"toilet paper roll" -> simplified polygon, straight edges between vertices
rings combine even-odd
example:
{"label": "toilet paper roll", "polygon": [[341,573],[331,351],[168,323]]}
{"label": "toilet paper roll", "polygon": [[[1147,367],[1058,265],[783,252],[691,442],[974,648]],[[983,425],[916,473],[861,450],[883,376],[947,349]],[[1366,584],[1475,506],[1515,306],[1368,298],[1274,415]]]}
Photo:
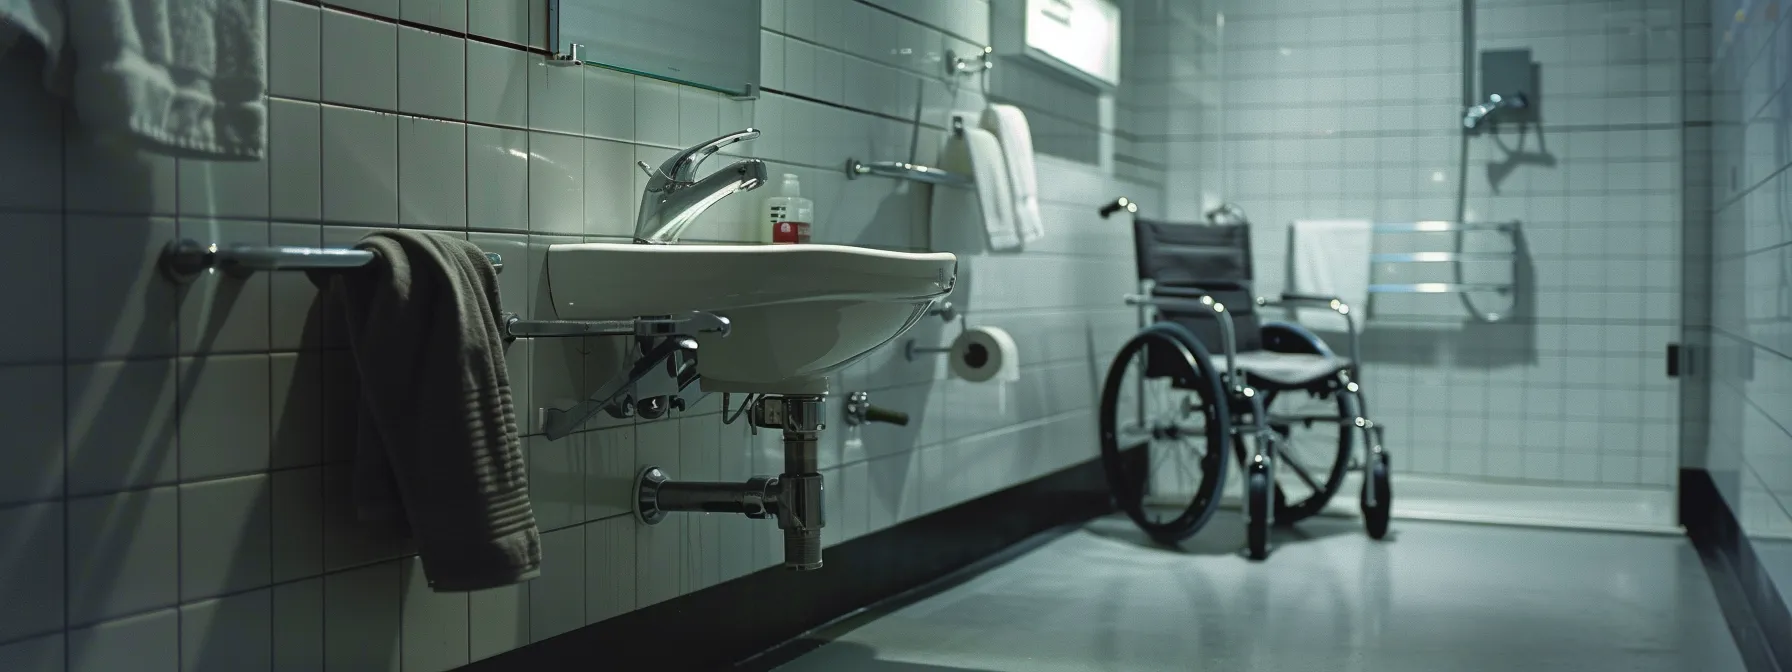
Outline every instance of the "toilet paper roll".
{"label": "toilet paper roll", "polygon": [[1001,382],[1012,382],[1019,379],[1018,354],[1014,340],[1005,330],[995,327],[969,327],[954,340],[949,354],[950,370],[953,375],[972,382],[984,382],[992,379]]}

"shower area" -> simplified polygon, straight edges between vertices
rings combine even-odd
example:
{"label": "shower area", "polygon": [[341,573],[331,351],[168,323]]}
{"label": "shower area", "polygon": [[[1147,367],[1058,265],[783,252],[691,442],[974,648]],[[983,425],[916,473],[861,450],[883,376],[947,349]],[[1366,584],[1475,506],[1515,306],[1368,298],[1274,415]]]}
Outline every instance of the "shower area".
{"label": "shower area", "polygon": [[1686,195],[1705,175],[1685,168],[1688,149],[1700,149],[1709,62],[1707,8],[1696,0],[1386,0],[1348,4],[1298,0],[1134,0],[1129,8],[1128,82],[1117,97],[1116,164],[1161,178],[1167,209],[1152,216],[1194,222],[1223,202],[1239,206],[1252,221],[1259,296],[1284,290],[1292,221],[1368,220],[1375,230],[1363,338],[1364,372],[1374,418],[1383,424],[1398,474],[1397,516],[1647,531],[1675,530],[1675,491],[1683,448],[1682,381],[1673,365],[1694,300],[1684,298],[1682,241],[1709,229],[1708,202]]}

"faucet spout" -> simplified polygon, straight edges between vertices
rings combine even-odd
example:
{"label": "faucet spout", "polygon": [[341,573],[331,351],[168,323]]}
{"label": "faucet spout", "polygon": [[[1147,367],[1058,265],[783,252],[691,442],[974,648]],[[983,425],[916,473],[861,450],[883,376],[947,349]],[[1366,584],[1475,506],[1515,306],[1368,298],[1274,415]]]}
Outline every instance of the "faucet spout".
{"label": "faucet spout", "polygon": [[660,193],[648,192],[644,194],[635,236],[637,243],[665,244],[676,241],[684,229],[716,203],[733,194],[756,189],[764,184],[767,178],[767,170],[763,161],[750,159],[737,162],[700,180]]}
{"label": "faucet spout", "polygon": [[700,180],[696,179],[697,168],[707,158],[726,146],[757,137],[761,131],[749,128],[721,136],[686,149],[668,159],[656,170],[642,162],[641,167],[650,177],[643,194],[635,231],[635,242],[661,244],[675,241],[683,229],[718,201],[732,194],[757,188],[766,182],[767,171],[763,161],[749,159],[737,162]]}

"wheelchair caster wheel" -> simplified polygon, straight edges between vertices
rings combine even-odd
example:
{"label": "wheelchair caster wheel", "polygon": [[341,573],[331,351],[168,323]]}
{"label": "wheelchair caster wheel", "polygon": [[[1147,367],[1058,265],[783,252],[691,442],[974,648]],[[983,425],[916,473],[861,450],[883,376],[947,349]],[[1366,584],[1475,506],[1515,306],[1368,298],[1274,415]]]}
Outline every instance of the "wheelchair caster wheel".
{"label": "wheelchair caster wheel", "polygon": [[1270,509],[1272,498],[1268,465],[1262,462],[1256,462],[1250,465],[1247,477],[1247,545],[1248,557],[1253,560],[1264,560],[1268,555],[1268,541],[1270,526]]}
{"label": "wheelchair caster wheel", "polygon": [[[1361,499],[1361,507],[1368,536],[1373,539],[1379,540],[1384,538],[1389,528],[1392,495],[1390,486],[1389,461],[1386,453],[1380,453],[1373,457],[1366,475],[1365,487]],[[1373,506],[1369,501],[1368,494],[1371,483],[1376,496]]]}

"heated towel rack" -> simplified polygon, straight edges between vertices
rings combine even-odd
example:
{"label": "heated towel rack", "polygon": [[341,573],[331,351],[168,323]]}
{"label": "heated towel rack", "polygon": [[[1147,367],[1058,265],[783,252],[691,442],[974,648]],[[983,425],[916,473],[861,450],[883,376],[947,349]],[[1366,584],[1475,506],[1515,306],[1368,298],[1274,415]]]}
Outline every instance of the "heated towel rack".
{"label": "heated towel rack", "polygon": [[[1464,222],[1437,220],[1425,220],[1409,222],[1374,222],[1370,228],[1374,233],[1403,234],[1487,232],[1515,235],[1519,226],[1519,221],[1489,222]],[[1516,271],[1517,249],[1515,244],[1510,252],[1417,251],[1413,252],[1372,253],[1369,260],[1375,264],[1414,263],[1437,263],[1504,262],[1513,264]],[[1423,293],[1427,294],[1485,292],[1509,294],[1514,290],[1512,283],[1445,282],[1393,283],[1372,283],[1368,287],[1369,293]],[[1497,320],[1498,314],[1477,312],[1477,316],[1490,321]],[[1459,279],[1462,275],[1459,267],[1456,275]],[[1460,248],[1460,237],[1456,244]]]}
{"label": "heated towel rack", "polygon": [[[845,173],[849,180],[867,175],[915,181],[924,183],[957,186],[969,186],[975,183],[974,177],[933,167],[905,162],[895,161],[862,162],[855,158],[849,158],[845,165]],[[963,118],[955,115],[952,120],[952,131],[954,135],[963,135]]]}
{"label": "heated towel rack", "polygon": [[[192,239],[180,239],[168,243],[161,256],[160,265],[165,276],[176,282],[189,282],[208,270],[215,269],[237,276],[245,276],[255,271],[344,269],[363,266],[373,261],[374,255],[371,251],[349,248],[321,248],[315,247],[202,244]],[[503,263],[501,255],[488,252],[486,256],[496,271],[502,273]]]}

